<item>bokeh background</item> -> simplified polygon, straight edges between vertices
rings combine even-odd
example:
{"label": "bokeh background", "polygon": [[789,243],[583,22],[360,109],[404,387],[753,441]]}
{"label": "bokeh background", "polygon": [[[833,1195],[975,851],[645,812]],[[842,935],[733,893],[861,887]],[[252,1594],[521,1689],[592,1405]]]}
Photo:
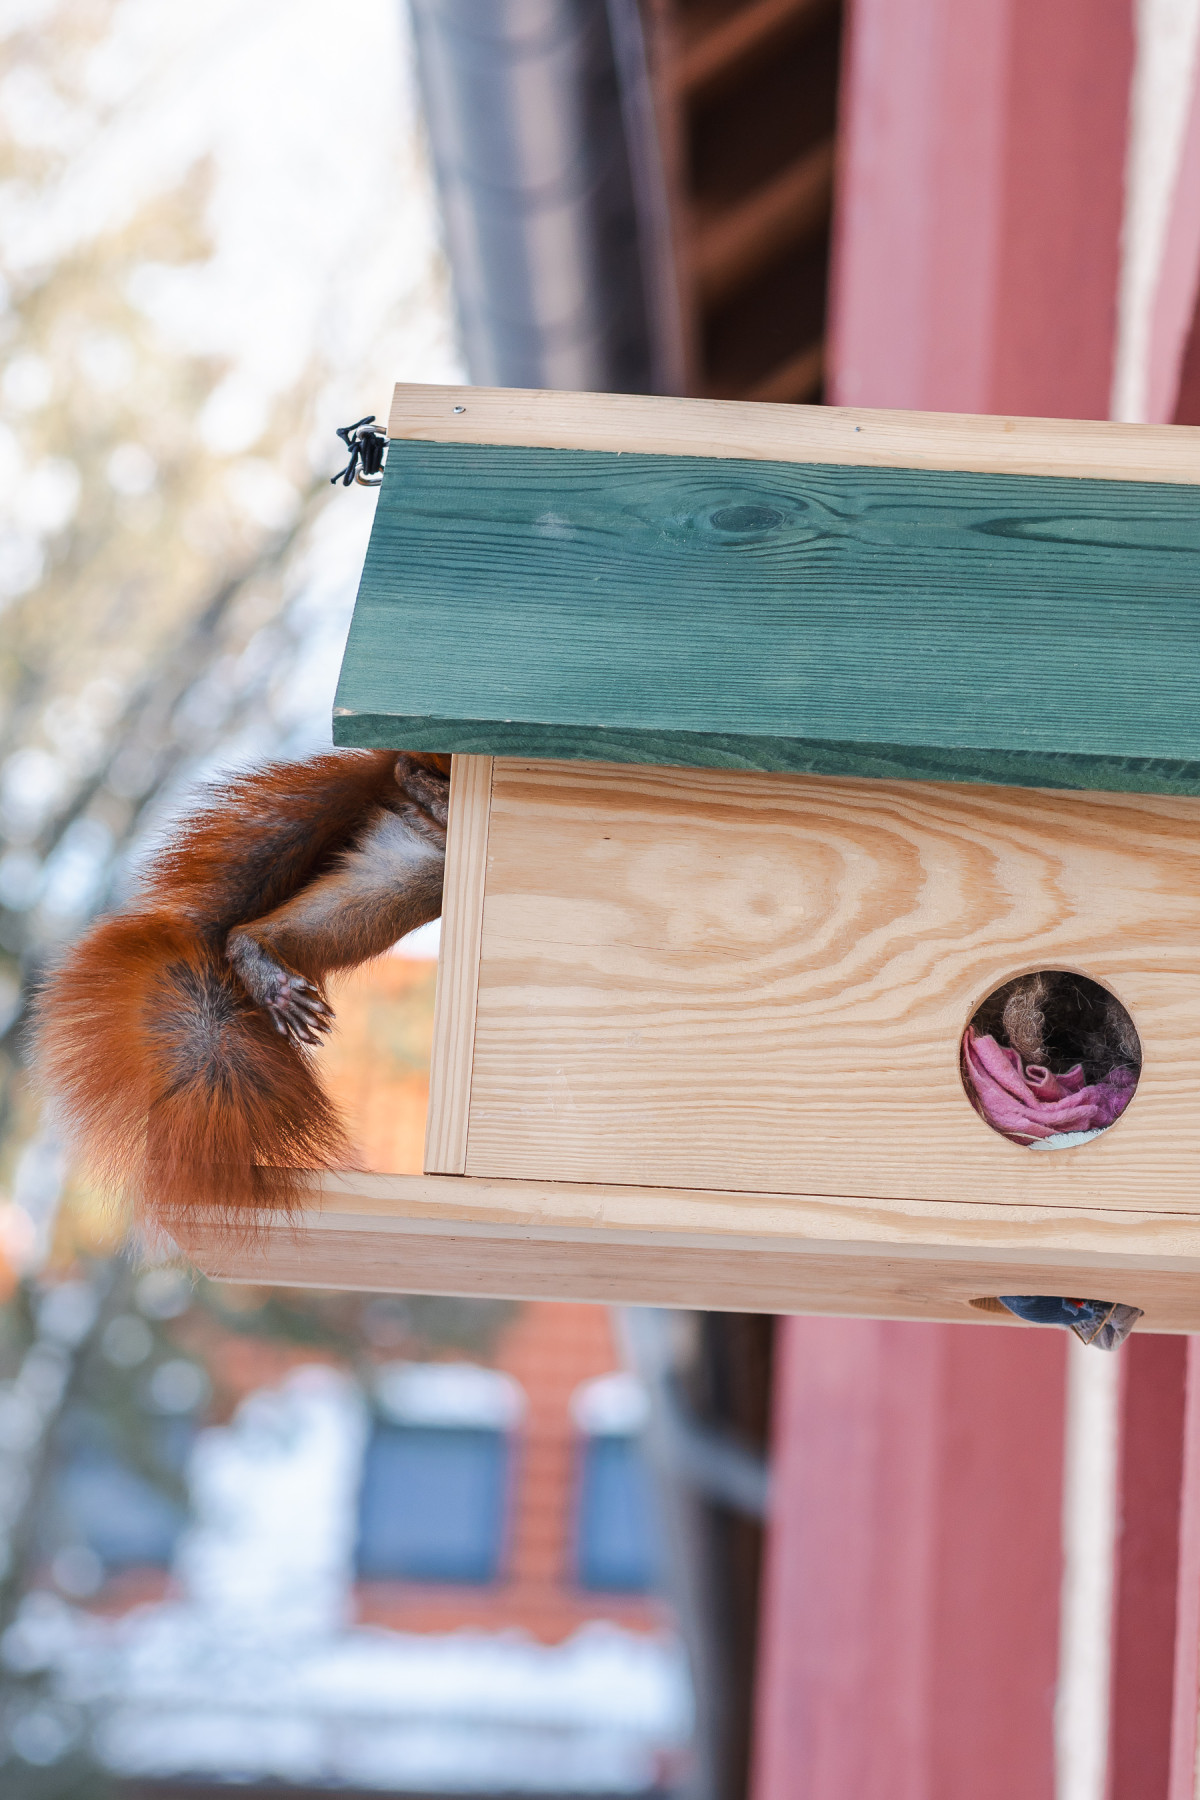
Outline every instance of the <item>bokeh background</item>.
{"label": "bokeh background", "polygon": [[[251,1289],[195,1280],[163,1242],[132,1241],[120,1212],[73,1169],[22,1065],[29,1000],[60,947],[124,893],[190,793],[225,770],[327,744],[333,685],[373,511],[369,491],[335,488],[336,427],[386,409],[397,378],[1176,425],[1200,423],[1200,0],[362,0],[338,9],[309,0],[3,0],[0,4],[0,1731],[0,1791],[16,1800],[183,1800],[233,1785],[263,1795],[677,1795],[688,1800],[1194,1800],[1200,1667],[1200,1347],[1143,1333],[1109,1359],[1046,1331]],[[321,1058],[370,1166],[420,1166],[436,930],[339,985],[339,1034]]]}
{"label": "bokeh background", "polygon": [[[389,0],[361,0],[340,16],[312,0],[183,6],[152,0],[17,1],[0,11],[0,832],[0,1786],[12,1799],[208,1791],[233,1779],[246,1791],[637,1792],[660,1788],[685,1754],[689,1684],[669,1606],[660,1598],[659,1543],[638,1438],[646,1404],[604,1309],[252,1290],[193,1279],[166,1243],[129,1242],[121,1211],[71,1167],[21,1063],[25,1004],[42,971],[95,912],[119,901],[190,790],[235,767],[328,746],[333,687],[374,506],[367,490],[329,485],[344,458],[333,428],[386,408],[394,379],[461,380],[463,370],[415,86],[408,15]],[[433,929],[337,996],[342,1029],[322,1060],[372,1167],[420,1169],[437,937]]]}

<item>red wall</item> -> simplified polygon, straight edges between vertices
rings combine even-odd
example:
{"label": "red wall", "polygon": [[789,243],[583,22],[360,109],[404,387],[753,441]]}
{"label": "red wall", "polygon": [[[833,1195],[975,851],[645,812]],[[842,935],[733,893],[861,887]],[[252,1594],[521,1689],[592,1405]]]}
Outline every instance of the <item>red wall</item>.
{"label": "red wall", "polygon": [[839,404],[1100,418],[1108,415],[1114,350],[1127,111],[1132,62],[1132,0],[854,0],[845,75],[833,329],[832,399]]}
{"label": "red wall", "polygon": [[1034,1800],[1052,1795],[1052,1708],[1058,1651],[1057,1616],[1061,1576],[1060,1469],[1063,1422],[1062,1341],[1034,1330],[801,1319],[789,1321],[783,1337],[777,1386],[775,1496],[765,1596],[755,1794],[765,1800]]}
{"label": "red wall", "polygon": [[1151,1334],[1131,1338],[1121,1357],[1121,1435],[1118,1474],[1118,1551],[1115,1571],[1108,1790],[1113,1800],[1136,1794],[1139,1800],[1168,1800],[1179,1567],[1179,1537],[1189,1339]]}
{"label": "red wall", "polygon": [[[753,1800],[1053,1800],[1053,1698],[1058,1656],[1065,1336],[1048,1330],[792,1319],[782,1330],[775,1446],[776,1486],[766,1568]],[[848,405],[1102,418],[1108,413],[1113,368],[1127,110],[1132,64],[1132,0],[853,0],[842,109],[830,399]]]}

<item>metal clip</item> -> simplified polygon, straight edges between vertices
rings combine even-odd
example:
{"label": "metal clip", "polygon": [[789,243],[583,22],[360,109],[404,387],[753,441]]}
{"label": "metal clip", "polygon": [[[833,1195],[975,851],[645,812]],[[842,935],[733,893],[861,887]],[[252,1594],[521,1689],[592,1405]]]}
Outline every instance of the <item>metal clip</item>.
{"label": "metal clip", "polygon": [[331,479],[331,485],[340,484],[347,488],[353,482],[367,487],[377,487],[381,484],[388,443],[386,432],[374,425],[376,415],[368,415],[351,426],[337,429],[336,435],[343,441],[349,453],[349,460],[345,468]]}

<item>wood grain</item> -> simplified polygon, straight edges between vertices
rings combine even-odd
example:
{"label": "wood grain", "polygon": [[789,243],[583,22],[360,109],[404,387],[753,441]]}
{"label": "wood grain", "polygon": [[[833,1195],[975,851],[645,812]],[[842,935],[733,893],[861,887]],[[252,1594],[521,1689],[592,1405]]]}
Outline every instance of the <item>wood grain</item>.
{"label": "wood grain", "polygon": [[1103,422],[809,406],[785,407],[765,403],[400,383],[395,387],[388,428],[391,439],[834,464],[861,467],[967,471],[1193,485],[1200,483],[1200,427],[1148,426]]}
{"label": "wood grain", "polygon": [[452,762],[442,930],[436,996],[425,1156],[426,1171],[459,1175],[465,1168],[486,856],[489,825],[492,761],[491,757],[455,755]]}
{"label": "wood grain", "polygon": [[[477,1176],[953,1203],[1200,1213],[1200,804],[1185,800],[496,760],[495,764],[466,1171]],[[1136,1100],[1111,1132],[1078,1150],[1047,1154],[1012,1145],[987,1128],[967,1103],[957,1070],[960,1035],[977,1005],[1004,980],[1036,968],[1073,968],[1108,985],[1132,1012],[1146,1060]]]}
{"label": "wood grain", "polygon": [[185,1248],[199,1268],[215,1278],[380,1291],[470,1294],[968,1322],[1022,1329],[1006,1316],[978,1311],[971,1299],[1000,1293],[1065,1291],[1119,1299],[1144,1308],[1146,1331],[1200,1330],[1200,1220],[1157,1214],[974,1205],[923,1206],[845,1199],[594,1185],[350,1174],[328,1179],[316,1195],[320,1207],[293,1224],[265,1222],[257,1242],[230,1243],[218,1224],[191,1223]]}
{"label": "wood grain", "polygon": [[1200,791],[1200,635],[1194,625],[1200,577],[1200,508],[1188,488],[1163,484],[951,472],[421,442],[392,445],[334,710],[337,742],[446,750],[1191,793]]}

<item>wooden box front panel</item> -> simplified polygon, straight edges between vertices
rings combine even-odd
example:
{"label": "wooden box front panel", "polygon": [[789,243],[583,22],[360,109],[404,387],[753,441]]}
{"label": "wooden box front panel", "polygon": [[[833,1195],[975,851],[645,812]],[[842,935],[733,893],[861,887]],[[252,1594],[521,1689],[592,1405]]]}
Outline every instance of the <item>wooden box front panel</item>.
{"label": "wooden box front panel", "polygon": [[[451,864],[428,1166],[480,1176],[921,1201],[1200,1212],[1200,800],[714,771],[469,758],[474,797]],[[1071,968],[1107,984],[1130,1009],[1142,1039],[1146,1066],[1129,1112],[1102,1138],[1071,1151],[1035,1152],[1006,1142],[976,1116],[957,1072],[960,1035],[976,1005],[1002,981],[1037,968]]]}

